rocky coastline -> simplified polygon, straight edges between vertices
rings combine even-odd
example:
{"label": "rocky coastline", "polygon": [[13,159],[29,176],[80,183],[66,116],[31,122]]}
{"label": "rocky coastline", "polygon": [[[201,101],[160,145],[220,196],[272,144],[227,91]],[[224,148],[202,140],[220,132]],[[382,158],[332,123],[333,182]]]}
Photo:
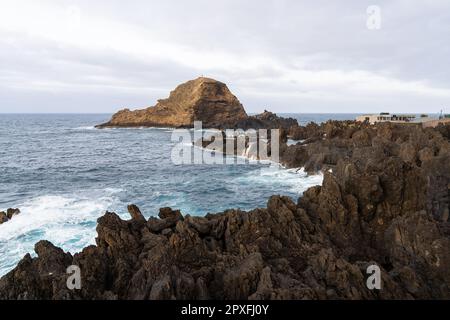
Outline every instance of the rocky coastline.
{"label": "rocky coastline", "polygon": [[[123,220],[114,213],[108,212],[98,220],[96,244],[72,255],[46,241],[41,241],[34,247],[38,257],[33,258],[28,254],[20,261],[16,268],[0,279],[0,299],[450,299],[450,156],[449,125],[436,128],[386,123],[373,126],[364,123],[331,121],[321,125],[291,126],[288,134],[306,141],[293,145],[281,144],[280,161],[288,167],[304,167],[310,174],[320,170],[324,172],[324,185],[310,188],[297,200],[275,195],[268,200],[266,208],[257,208],[248,212],[232,209],[203,217],[190,216],[169,208],[161,208],[158,218],[145,219],[137,206],[129,206],[131,220]],[[369,290],[366,285],[367,266],[375,264],[381,268],[382,290]],[[69,290],[66,285],[66,267],[76,265],[81,268],[82,286],[80,290]]]}
{"label": "rocky coastline", "polygon": [[19,214],[20,214],[20,210],[17,208],[10,208],[5,211],[7,212],[1,211],[0,212],[0,225],[10,220],[15,216]]}

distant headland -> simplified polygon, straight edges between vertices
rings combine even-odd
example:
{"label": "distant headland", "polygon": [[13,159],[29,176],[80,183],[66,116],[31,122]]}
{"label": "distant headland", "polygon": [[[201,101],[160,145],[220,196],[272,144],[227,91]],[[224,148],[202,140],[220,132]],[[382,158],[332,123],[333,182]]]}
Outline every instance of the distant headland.
{"label": "distant headland", "polygon": [[298,125],[295,119],[287,119],[279,117],[268,111],[256,116],[249,116],[236,96],[232,94],[225,83],[207,77],[200,77],[181,84],[171,91],[168,98],[158,100],[156,105],[145,109],[135,110],[123,109],[114,114],[109,122],[96,126],[97,128],[120,127],[162,127],[189,128],[193,127],[194,121],[201,121],[204,128],[240,128],[244,129],[251,128],[287,128]]}

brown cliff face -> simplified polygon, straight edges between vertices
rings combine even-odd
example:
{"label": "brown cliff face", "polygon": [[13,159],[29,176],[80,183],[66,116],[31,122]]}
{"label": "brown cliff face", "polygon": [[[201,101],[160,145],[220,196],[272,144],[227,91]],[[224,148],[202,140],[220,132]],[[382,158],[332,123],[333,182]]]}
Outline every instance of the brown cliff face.
{"label": "brown cliff face", "polygon": [[224,123],[232,123],[247,118],[247,115],[242,105],[237,98],[233,95],[225,84],[210,78],[201,77],[182,84],[172,91],[167,99],[162,99],[154,106],[146,109],[133,111],[126,109],[120,111],[115,114],[109,122],[98,126],[99,128],[110,127],[133,127],[138,126],[181,127],[192,127],[195,121],[202,121],[204,127],[217,127]]}

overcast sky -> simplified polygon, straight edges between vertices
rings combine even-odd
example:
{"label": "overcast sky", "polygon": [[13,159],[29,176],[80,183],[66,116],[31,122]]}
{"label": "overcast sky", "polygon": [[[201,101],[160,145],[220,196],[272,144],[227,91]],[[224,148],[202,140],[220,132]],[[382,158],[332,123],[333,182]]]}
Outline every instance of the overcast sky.
{"label": "overcast sky", "polygon": [[[450,113],[450,0],[328,1],[197,0],[131,1],[98,0],[94,1],[41,1],[0,0],[0,112],[113,112],[124,107],[136,108],[154,105],[159,98],[165,98],[176,85],[202,75],[225,82],[250,113],[267,109],[277,112],[421,112],[436,113],[444,107]],[[381,10],[380,29],[368,29],[368,5],[377,5]]]}

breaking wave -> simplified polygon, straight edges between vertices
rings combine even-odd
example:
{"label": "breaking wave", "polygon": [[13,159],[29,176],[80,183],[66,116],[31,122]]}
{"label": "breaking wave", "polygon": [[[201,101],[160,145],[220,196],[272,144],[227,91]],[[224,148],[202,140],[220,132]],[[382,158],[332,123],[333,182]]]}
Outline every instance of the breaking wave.
{"label": "breaking wave", "polygon": [[35,243],[41,240],[47,240],[67,251],[74,253],[86,246],[95,243],[96,231],[96,220],[107,210],[120,205],[114,194],[120,190],[107,189],[102,191],[92,192],[88,195],[48,195],[38,197],[19,205],[21,213],[2,225],[0,229],[0,275],[4,274],[13,268],[26,253],[33,253]]}

